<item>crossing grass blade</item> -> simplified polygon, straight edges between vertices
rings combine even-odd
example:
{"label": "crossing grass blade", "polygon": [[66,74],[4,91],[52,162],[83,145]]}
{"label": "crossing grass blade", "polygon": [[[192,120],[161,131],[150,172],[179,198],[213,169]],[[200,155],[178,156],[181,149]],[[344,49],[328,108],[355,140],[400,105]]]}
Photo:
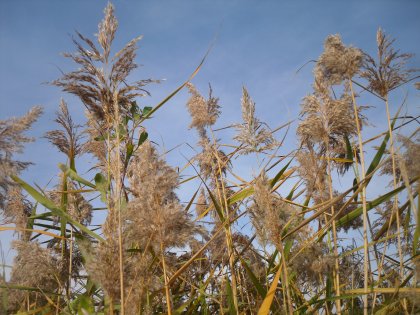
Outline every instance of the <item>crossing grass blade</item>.
{"label": "crossing grass blade", "polygon": [[31,195],[35,200],[48,209],[52,211],[56,215],[65,219],[76,227],[90,236],[100,241],[104,240],[97,234],[92,231],[82,224],[76,221],[68,214],[61,209],[53,203],[53,201],[48,198],[44,195],[38,192],[37,190],[17,176],[12,176],[12,179]]}
{"label": "crossing grass blade", "polygon": [[264,299],[262,304],[260,308],[259,307],[258,315],[268,315],[276,292],[280,277],[282,268],[280,264],[270,287],[265,298]]}

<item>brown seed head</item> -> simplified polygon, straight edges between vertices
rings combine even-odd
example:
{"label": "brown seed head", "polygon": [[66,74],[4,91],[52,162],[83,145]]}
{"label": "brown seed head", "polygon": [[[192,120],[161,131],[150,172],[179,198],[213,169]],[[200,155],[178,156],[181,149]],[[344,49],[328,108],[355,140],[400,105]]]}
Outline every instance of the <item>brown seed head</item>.
{"label": "brown seed head", "polygon": [[56,113],[57,118],[55,120],[62,128],[62,130],[56,130],[50,131],[46,133],[45,137],[62,152],[68,156],[70,160],[75,158],[74,157],[79,154],[82,153],[83,147],[80,142],[81,136],[77,129],[81,127],[80,125],[76,125],[73,121],[69,112],[67,105],[63,99],[60,102],[60,111]]}
{"label": "brown seed head", "polygon": [[351,46],[347,47],[343,44],[340,35],[337,34],[328,36],[324,44],[324,51],[318,60],[315,70],[315,77],[321,77],[331,85],[340,84],[343,80],[350,79],[358,72],[362,64],[363,54],[360,50]]}
{"label": "brown seed head", "polygon": [[243,123],[237,126],[238,134],[233,138],[242,144],[240,145],[244,146],[241,149],[241,153],[246,154],[253,152],[259,152],[271,149],[278,145],[273,136],[271,132],[265,128],[261,122],[255,117],[255,104],[249,95],[247,90],[244,86],[243,89],[242,98],[241,102]]}
{"label": "brown seed head", "polygon": [[213,125],[216,121],[220,114],[220,106],[218,103],[218,98],[212,97],[212,90],[210,85],[209,99],[208,97],[207,101],[198,91],[193,84],[189,82],[187,85],[187,87],[191,96],[187,103],[187,107],[192,119],[190,126],[192,128],[196,128],[198,129]]}
{"label": "brown seed head", "polygon": [[377,54],[378,56],[377,60],[366,53],[365,54],[365,59],[361,76],[368,81],[370,89],[381,96],[384,97],[392,90],[399,86],[408,80],[410,73],[416,71],[407,69],[406,69],[405,65],[412,56],[411,54],[403,53],[401,54],[398,50],[394,50],[392,46],[395,40],[388,36],[379,28],[377,32],[377,46],[378,50]]}
{"label": "brown seed head", "polygon": [[[38,243],[34,242],[16,241],[12,245],[17,252],[12,270],[10,283],[22,286],[37,288],[41,289],[45,292],[54,293],[61,285],[63,279],[62,266],[62,260],[54,254],[52,250],[41,247]],[[25,291],[19,290],[14,290],[10,296],[9,302],[12,308],[18,307],[27,297],[33,305],[41,306],[47,303],[43,293],[32,292],[27,295]]]}
{"label": "brown seed head", "polygon": [[286,224],[292,224],[290,221],[296,213],[296,210],[290,205],[279,198],[271,192],[271,186],[265,172],[255,179],[254,188],[254,204],[250,207],[251,219],[260,240],[264,245],[268,242],[276,246],[279,244],[282,232]]}
{"label": "brown seed head", "polygon": [[127,226],[126,236],[136,242],[145,242],[149,240],[151,245],[156,251],[160,251],[162,244],[163,248],[174,247],[180,247],[193,237],[193,234],[197,231],[188,214],[183,210],[179,201],[175,193],[178,183],[179,177],[176,171],[168,165],[164,160],[160,158],[151,143],[147,141],[140,147],[133,160],[129,168],[128,177],[134,197],[129,203],[127,207],[127,220],[132,223]]}
{"label": "brown seed head", "polygon": [[8,194],[9,188],[15,184],[9,177],[11,175],[17,175],[31,163],[18,161],[13,159],[13,155],[17,153],[21,153],[24,147],[24,143],[31,142],[35,139],[25,136],[24,132],[28,130],[39,117],[43,111],[41,107],[37,106],[31,109],[26,115],[18,118],[12,118],[4,120],[0,120],[0,209],[4,209]]}

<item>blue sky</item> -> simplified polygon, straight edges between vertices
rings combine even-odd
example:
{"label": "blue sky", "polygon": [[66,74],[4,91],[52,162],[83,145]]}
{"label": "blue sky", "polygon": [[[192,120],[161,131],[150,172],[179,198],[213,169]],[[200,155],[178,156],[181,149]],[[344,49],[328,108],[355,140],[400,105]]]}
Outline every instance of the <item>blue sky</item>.
{"label": "blue sky", "polygon": [[[140,100],[139,104],[152,106],[182,83],[196,67],[213,41],[214,45],[202,69],[193,82],[206,95],[209,82],[222,105],[223,115],[216,126],[221,127],[240,121],[240,106],[241,88],[245,84],[256,103],[258,117],[274,128],[297,117],[301,98],[311,92],[311,63],[296,74],[296,70],[308,61],[317,58],[321,52],[324,39],[329,34],[341,33],[344,44],[351,44],[371,54],[375,53],[375,36],[378,26],[397,39],[396,46],[405,52],[419,53],[420,1],[224,1],[133,1],[114,1],[119,28],[114,45],[116,51],[136,35],[143,34],[137,60],[142,66],[133,74],[133,79],[147,78],[166,79],[162,84],[149,87],[153,97]],[[0,0],[0,119],[21,115],[34,105],[44,105],[45,113],[34,127],[33,135],[39,139],[29,146],[21,159],[36,163],[23,175],[27,180],[43,186],[58,173],[57,164],[64,158],[40,136],[53,127],[52,122],[61,96],[67,101],[76,121],[83,123],[83,106],[73,97],[62,93],[58,88],[42,84],[60,77],[59,68],[66,72],[75,67],[59,53],[75,51],[70,38],[77,30],[92,39],[107,1]],[[183,91],[157,113],[148,126],[150,137],[167,149],[186,142],[194,144],[196,138],[188,129],[190,119],[185,108],[187,94]],[[373,99],[369,115],[374,126],[386,128],[384,108]],[[419,112],[415,99],[417,92],[412,89],[405,88],[393,95],[395,109],[405,92],[410,93],[407,103],[412,113]],[[185,145],[167,156],[172,165],[184,163],[181,153],[190,157],[192,153]],[[244,160],[238,167],[239,172],[244,171],[251,175],[252,161]],[[292,131],[281,154],[298,144]],[[420,68],[417,54],[411,60],[409,66]],[[10,235],[2,232],[1,238],[6,249]],[[82,169],[88,169],[91,162],[86,158],[80,162]]]}

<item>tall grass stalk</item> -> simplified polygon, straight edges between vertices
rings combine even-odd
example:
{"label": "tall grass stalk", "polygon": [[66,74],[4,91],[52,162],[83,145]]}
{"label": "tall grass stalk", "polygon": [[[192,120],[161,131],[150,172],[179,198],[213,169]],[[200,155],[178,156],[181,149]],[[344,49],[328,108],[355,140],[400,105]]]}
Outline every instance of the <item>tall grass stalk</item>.
{"label": "tall grass stalk", "polygon": [[[333,244],[334,247],[333,250],[335,258],[334,271],[333,275],[334,277],[334,284],[336,295],[340,297],[340,289],[339,270],[338,247],[336,224],[334,218],[332,221]],[[333,193],[331,165],[330,156],[327,150],[328,166],[328,186],[330,199],[333,199]],[[337,314],[341,315],[341,302],[339,298],[336,301]],[[333,204],[331,207],[331,216],[334,217],[335,215],[335,208]]]}
{"label": "tall grass stalk", "polygon": [[[391,119],[389,107],[388,94],[385,97],[385,103],[387,120],[388,128],[390,143],[390,152],[392,164],[393,189],[397,189],[397,179],[396,168],[395,153],[396,155],[394,144],[394,139],[393,132],[391,124]],[[400,217],[398,213],[398,195],[395,195],[393,203],[393,207],[392,216],[395,212],[396,217],[397,227],[397,235],[398,249],[400,265],[400,271],[399,269],[400,277],[400,281],[403,281],[404,273],[403,259],[402,248],[400,233],[399,234],[401,224],[400,221]]]}
{"label": "tall grass stalk", "polygon": [[349,78],[349,82],[354,109],[354,114],[357,130],[358,144],[359,148],[361,171],[360,181],[362,182],[363,187],[361,192],[361,196],[363,211],[363,242],[364,260],[363,264],[364,280],[364,290],[363,301],[364,305],[363,309],[364,311],[364,315],[368,315],[368,287],[369,283],[368,281],[370,276],[369,272],[370,268],[369,266],[370,262],[369,254],[368,235],[367,233],[368,217],[366,199],[366,188],[364,183],[366,171],[365,168],[365,161],[362,136],[357,104],[355,98],[354,90],[352,81]]}
{"label": "tall grass stalk", "polygon": [[117,92],[114,92],[113,98],[114,116],[115,114],[113,121],[114,125],[114,129],[116,132],[116,144],[115,153],[116,161],[112,160],[111,159],[112,163],[116,163],[117,171],[113,176],[116,182],[115,193],[115,202],[118,219],[118,235],[119,257],[120,290],[120,297],[121,304],[120,312],[121,310],[121,315],[125,315],[124,292],[124,279],[123,242],[122,217],[121,211],[122,197],[122,181],[120,171],[121,173],[121,164],[120,145],[121,147],[120,138],[120,116],[118,100],[118,96]]}

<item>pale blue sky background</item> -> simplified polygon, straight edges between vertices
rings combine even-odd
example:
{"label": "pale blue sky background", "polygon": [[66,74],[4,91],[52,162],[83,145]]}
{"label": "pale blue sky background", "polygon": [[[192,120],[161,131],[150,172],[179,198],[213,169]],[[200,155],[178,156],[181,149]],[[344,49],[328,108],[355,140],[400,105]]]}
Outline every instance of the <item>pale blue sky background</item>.
{"label": "pale blue sky background", "polygon": [[[247,86],[252,97],[257,102],[257,116],[274,128],[297,117],[301,98],[311,91],[311,63],[296,74],[296,70],[306,62],[317,58],[321,52],[324,39],[329,34],[341,33],[344,44],[352,44],[374,55],[376,29],[380,27],[397,39],[396,46],[406,52],[419,53],[420,1],[220,1],[140,1],[114,0],[119,27],[114,45],[116,50],[137,35],[143,34],[137,61],[144,66],[134,72],[133,79],[148,78],[167,79],[162,84],[150,87],[153,98],[139,100],[140,104],[153,106],[185,80],[198,64],[215,37],[215,44],[202,69],[193,82],[206,95],[209,81],[223,108],[223,114],[216,127],[222,127],[240,120],[241,85]],[[58,67],[65,71],[73,70],[75,66],[59,54],[65,51],[74,51],[71,39],[75,29],[92,39],[107,1],[0,0],[0,119],[24,114],[32,105],[43,105],[46,112],[34,127],[33,134],[39,139],[29,146],[22,158],[37,163],[24,173],[25,179],[43,186],[58,172],[57,163],[63,161],[63,157],[43,139],[38,138],[49,130],[61,96],[67,101],[76,121],[83,123],[83,106],[74,98],[61,92],[58,88],[40,84],[60,77]],[[150,138],[168,148],[187,142],[194,144],[197,137],[187,130],[190,120],[185,107],[188,93],[182,92],[154,116],[148,127]],[[385,128],[385,113],[382,105],[373,99],[368,115],[375,126]],[[408,107],[412,114],[418,113],[418,92],[407,87],[394,94],[395,108],[405,92],[409,92]],[[181,155],[192,156],[191,150],[184,145],[167,156],[172,165],[185,164]],[[237,168],[238,172],[252,174],[252,161],[248,159],[241,162]],[[286,153],[298,143],[291,130],[286,146],[279,153]],[[2,243],[6,250],[10,234],[1,232]],[[409,66],[420,68],[419,55],[412,58]],[[89,168],[91,162],[85,158],[78,166],[83,169]],[[364,136],[369,137],[369,129]]]}

